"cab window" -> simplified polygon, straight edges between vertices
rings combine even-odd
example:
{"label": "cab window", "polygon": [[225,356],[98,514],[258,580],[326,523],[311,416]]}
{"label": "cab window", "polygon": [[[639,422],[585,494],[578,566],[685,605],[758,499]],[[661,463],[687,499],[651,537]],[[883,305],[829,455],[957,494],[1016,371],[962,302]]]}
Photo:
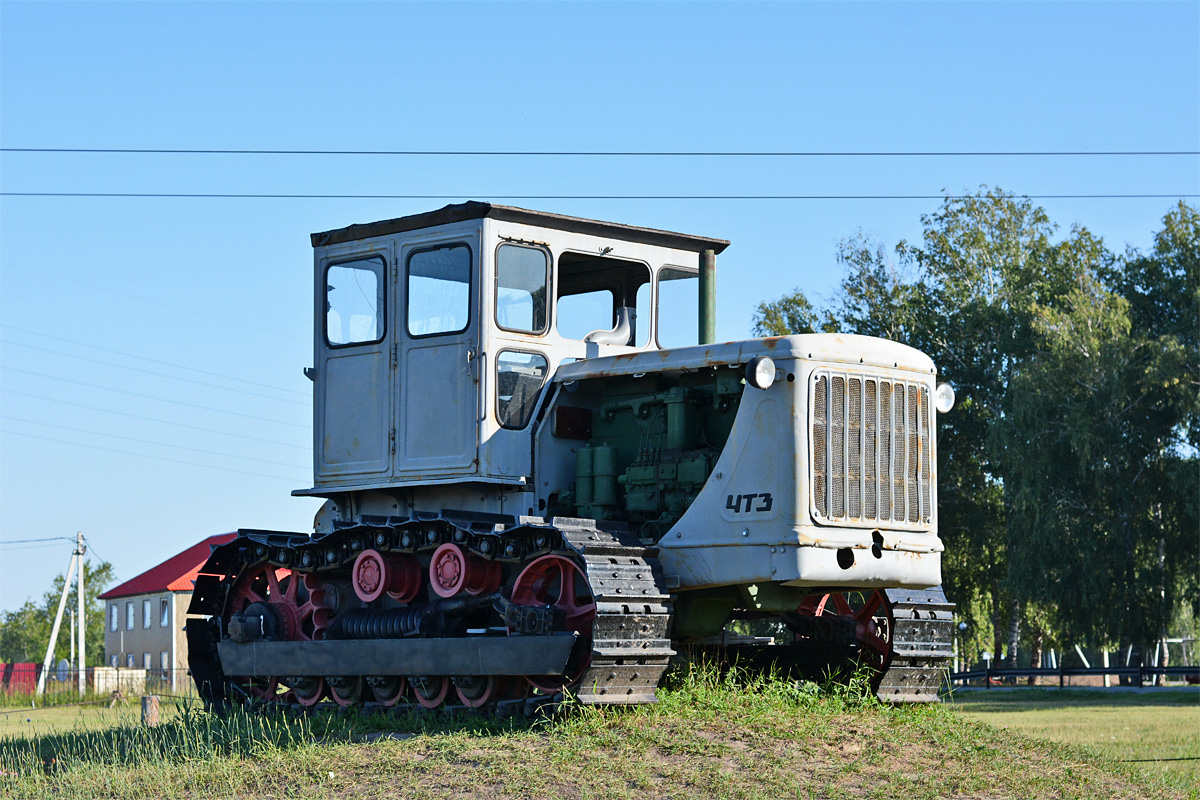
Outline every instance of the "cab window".
{"label": "cab window", "polygon": [[453,244],[415,252],[410,255],[407,264],[407,326],[409,334],[414,337],[463,332],[469,325],[471,266],[471,251],[465,244]]}
{"label": "cab window", "polygon": [[497,395],[496,410],[498,421],[502,427],[516,429],[523,428],[529,421],[535,409],[536,401],[548,371],[548,360],[540,354],[516,351],[504,351],[497,356]]}
{"label": "cab window", "polygon": [[624,315],[628,312],[630,329],[627,341],[617,341],[611,336],[603,343],[642,347],[649,341],[650,303],[650,270],[644,263],[617,259],[598,255],[567,252],[558,258],[558,271],[556,325],[559,334],[565,338],[582,339],[593,333],[619,329]]}
{"label": "cab window", "polygon": [[674,267],[664,267],[658,273],[657,340],[660,349],[694,345],[698,342],[698,296],[699,280],[697,271]]}
{"label": "cab window", "polygon": [[384,334],[384,261],[380,258],[370,258],[335,264],[328,266],[325,275],[326,325],[326,341],[333,347],[380,341]]}
{"label": "cab window", "polygon": [[505,243],[498,247],[496,259],[496,323],[502,329],[521,333],[542,334],[547,331],[547,288],[549,272],[549,257],[544,249]]}

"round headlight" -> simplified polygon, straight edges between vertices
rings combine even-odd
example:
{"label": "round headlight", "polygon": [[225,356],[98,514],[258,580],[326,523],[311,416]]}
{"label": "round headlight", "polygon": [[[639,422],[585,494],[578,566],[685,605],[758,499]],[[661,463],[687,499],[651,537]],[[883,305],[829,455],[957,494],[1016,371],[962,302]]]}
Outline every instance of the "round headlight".
{"label": "round headlight", "polygon": [[953,408],[955,401],[955,392],[949,383],[942,382],[937,386],[934,395],[934,402],[936,410],[940,413],[947,413]]}
{"label": "round headlight", "polygon": [[759,356],[752,359],[747,365],[745,374],[747,382],[756,388],[765,390],[774,383],[776,369],[773,360],[766,356]]}

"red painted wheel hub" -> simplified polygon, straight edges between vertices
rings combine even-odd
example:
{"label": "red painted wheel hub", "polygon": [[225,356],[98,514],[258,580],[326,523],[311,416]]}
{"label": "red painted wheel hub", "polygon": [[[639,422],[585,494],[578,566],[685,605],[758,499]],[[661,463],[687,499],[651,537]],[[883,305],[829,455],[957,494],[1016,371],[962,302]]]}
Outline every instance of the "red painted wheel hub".
{"label": "red painted wheel hub", "polygon": [[409,602],[417,596],[421,587],[421,571],[419,561],[412,555],[385,556],[372,548],[359,554],[355,561],[351,575],[352,586],[357,597],[367,603],[377,600],[386,592],[392,598],[402,602]]}
{"label": "red painted wheel hub", "polygon": [[498,562],[488,561],[465,551],[458,545],[447,542],[436,549],[430,562],[429,573],[431,584],[435,593],[442,597],[450,597],[461,592],[476,595],[496,590],[501,582],[502,568]]}
{"label": "red painted wheel hub", "polygon": [[563,556],[551,554],[538,558],[525,567],[514,582],[511,597],[512,602],[519,605],[542,606],[553,606],[563,611],[565,619],[564,629],[578,633],[581,641],[578,651],[583,654],[575,663],[568,665],[568,674],[563,678],[544,676],[526,676],[527,681],[536,688],[546,691],[557,691],[565,685],[571,685],[580,679],[589,664],[593,625],[597,614],[596,604],[585,574],[576,562]]}

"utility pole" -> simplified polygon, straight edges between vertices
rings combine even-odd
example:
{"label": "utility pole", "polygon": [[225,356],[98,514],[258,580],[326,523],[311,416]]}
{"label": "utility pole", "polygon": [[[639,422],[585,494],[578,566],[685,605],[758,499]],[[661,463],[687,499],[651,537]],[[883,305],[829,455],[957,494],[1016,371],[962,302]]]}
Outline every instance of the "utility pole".
{"label": "utility pole", "polygon": [[79,556],[78,548],[73,552],[67,573],[65,577],[63,588],[44,659],[42,669],[38,679],[36,690],[36,696],[40,698],[44,695],[47,677],[63,615],[72,578]]}
{"label": "utility pole", "polygon": [[79,569],[77,585],[78,599],[78,686],[80,698],[84,697],[86,690],[86,678],[85,635],[86,628],[85,619],[85,582],[84,578],[85,564],[83,557],[86,552],[82,532],[77,532],[77,540],[75,553],[79,559]]}

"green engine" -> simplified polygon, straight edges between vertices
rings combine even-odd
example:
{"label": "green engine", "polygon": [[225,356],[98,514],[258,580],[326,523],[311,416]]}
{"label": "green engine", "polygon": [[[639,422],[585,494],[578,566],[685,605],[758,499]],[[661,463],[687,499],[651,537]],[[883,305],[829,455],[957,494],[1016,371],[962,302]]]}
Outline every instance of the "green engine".
{"label": "green engine", "polygon": [[656,540],[684,514],[708,479],[730,433],[744,387],[742,371],[735,367],[674,376],[652,375],[628,378],[599,378],[586,388],[595,401],[590,437],[576,450],[575,485],[571,490],[559,492],[555,512],[565,515],[628,522],[644,539]]}

